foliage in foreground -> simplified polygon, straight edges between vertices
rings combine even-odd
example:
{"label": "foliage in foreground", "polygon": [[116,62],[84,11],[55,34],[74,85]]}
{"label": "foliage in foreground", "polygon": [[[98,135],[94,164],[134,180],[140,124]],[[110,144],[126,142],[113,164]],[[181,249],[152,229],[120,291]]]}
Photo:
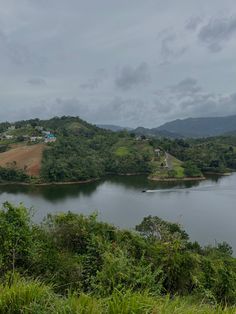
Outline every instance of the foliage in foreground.
{"label": "foliage in foreground", "polygon": [[[111,225],[97,221],[96,215],[86,216],[69,213],[48,216],[41,225],[34,224],[30,218],[30,212],[22,205],[14,206],[6,202],[0,212],[0,278],[1,282],[0,313],[19,313],[20,307],[25,307],[25,313],[103,313],[159,313],[161,308],[163,313],[169,313],[176,308],[175,313],[212,313],[218,304],[224,307],[236,304],[236,260],[232,256],[232,248],[224,242],[216,247],[207,247],[203,248],[197,243],[191,243],[185,231],[177,224],[166,222],[157,217],[148,216],[136,228],[137,232],[121,230]],[[203,312],[199,302],[197,306],[190,298],[201,300],[207,304]],[[86,308],[82,311],[77,309],[82,303]],[[19,276],[26,279],[15,280]],[[124,308],[123,312],[119,312],[120,308]],[[7,308],[11,309],[10,304],[13,308],[7,312]]]}
{"label": "foliage in foreground", "polygon": [[104,298],[99,298],[89,295],[81,294],[80,296],[70,295],[67,297],[62,297],[54,293],[51,288],[37,281],[16,280],[12,285],[0,285],[0,291],[1,295],[0,302],[0,314],[22,314],[20,313],[30,314],[39,313],[44,314],[48,313],[57,314],[102,314],[131,314],[129,313],[142,314],[172,313],[181,314],[201,314],[225,313],[231,314],[235,313],[235,308],[229,307],[224,309],[219,306],[213,306],[204,304],[190,298],[182,297],[176,297],[173,301],[168,297],[154,297],[145,292],[141,293],[128,291],[124,292],[114,291],[111,296]]}

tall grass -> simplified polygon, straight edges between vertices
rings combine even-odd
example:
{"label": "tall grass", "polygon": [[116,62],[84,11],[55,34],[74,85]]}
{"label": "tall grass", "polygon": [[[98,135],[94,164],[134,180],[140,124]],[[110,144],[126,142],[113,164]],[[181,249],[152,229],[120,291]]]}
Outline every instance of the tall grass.
{"label": "tall grass", "polygon": [[30,282],[21,281],[17,281],[10,286],[6,285],[4,286],[0,286],[0,313],[3,314],[39,313],[57,313],[61,301],[58,296],[57,298],[50,288],[36,281]]}
{"label": "tall grass", "polygon": [[110,297],[102,299],[97,299],[92,296],[82,294],[79,296],[69,294],[68,298],[63,298],[55,294],[50,287],[44,285],[37,281],[33,281],[27,282],[23,280],[19,280],[10,285],[0,285],[0,314],[20,314],[24,313],[29,314],[97,314],[157,314],[161,313],[166,314],[211,314],[215,313],[220,314],[236,314],[236,308],[221,309],[220,307],[214,307],[197,302],[189,298],[183,298],[177,297],[172,300],[168,297],[162,298],[155,298],[145,293],[134,293],[130,291],[123,292],[115,291]]}

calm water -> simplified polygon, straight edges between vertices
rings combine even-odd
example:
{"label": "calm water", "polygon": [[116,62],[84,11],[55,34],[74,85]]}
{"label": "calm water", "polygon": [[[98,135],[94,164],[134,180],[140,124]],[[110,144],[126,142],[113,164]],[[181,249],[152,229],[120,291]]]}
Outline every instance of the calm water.
{"label": "calm water", "polygon": [[[181,223],[186,230],[190,235],[192,240],[196,240],[203,244],[213,244],[217,241],[226,241],[231,244],[236,253],[236,173],[228,177],[210,178],[203,182],[188,182],[176,184],[172,183],[164,183],[150,182],[144,176],[126,177],[113,177],[99,182],[82,185],[40,187],[8,186],[0,186],[0,204],[7,200],[16,204],[22,202],[28,207],[33,206],[36,211],[35,218],[38,222],[49,212],[55,213],[70,210],[79,213],[88,214],[97,210],[100,219],[125,228],[132,228],[141,221],[144,216],[150,215],[156,215],[167,220]],[[141,193],[145,189],[152,190],[148,193]]]}

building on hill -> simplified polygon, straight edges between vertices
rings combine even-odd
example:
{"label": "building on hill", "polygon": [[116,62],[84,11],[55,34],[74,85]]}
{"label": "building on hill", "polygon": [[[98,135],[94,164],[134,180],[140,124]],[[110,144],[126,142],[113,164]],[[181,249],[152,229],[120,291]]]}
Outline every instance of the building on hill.
{"label": "building on hill", "polygon": [[159,156],[161,152],[162,151],[158,148],[157,148],[154,150],[157,155]]}
{"label": "building on hill", "polygon": [[5,136],[4,134],[5,139],[9,140],[15,138],[13,137],[15,136],[11,135],[6,134]]}
{"label": "building on hill", "polygon": [[45,136],[45,143],[52,143],[56,142],[56,136],[53,134],[51,133]]}
{"label": "building on hill", "polygon": [[45,136],[45,137],[51,134],[51,132],[49,131],[42,131],[42,132]]}

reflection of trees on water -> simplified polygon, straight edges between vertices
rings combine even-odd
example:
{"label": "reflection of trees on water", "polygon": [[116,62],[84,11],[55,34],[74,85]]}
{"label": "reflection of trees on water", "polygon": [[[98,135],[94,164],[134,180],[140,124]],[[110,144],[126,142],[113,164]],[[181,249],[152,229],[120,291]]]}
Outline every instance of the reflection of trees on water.
{"label": "reflection of trees on water", "polygon": [[96,182],[88,183],[84,184],[62,185],[39,186],[23,186],[17,185],[19,186],[12,185],[4,186],[0,186],[0,195],[3,193],[13,194],[17,195],[18,194],[25,194],[31,196],[41,197],[49,201],[55,201],[62,200],[69,197],[75,198],[81,196],[89,196],[96,191],[97,187],[102,183],[98,181]]}
{"label": "reflection of trees on water", "polygon": [[202,181],[169,181],[163,182],[148,180],[147,176],[142,175],[138,175],[140,176],[115,176],[107,177],[105,181],[116,185],[120,185],[134,190],[139,189],[141,190],[146,189],[154,190],[157,189],[162,189],[181,188],[187,188],[194,187],[198,186],[201,182]]}
{"label": "reflection of trees on water", "polygon": [[[98,181],[84,184],[62,185],[36,186],[10,185],[5,185],[0,186],[0,194],[5,193],[17,195],[23,194],[35,197],[41,197],[49,201],[53,202],[62,200],[70,197],[75,198],[82,196],[90,197],[97,189],[100,186],[107,183],[116,186],[118,186],[135,191],[138,190],[142,191],[147,189],[152,190],[159,189],[168,190],[176,188],[187,188],[196,187],[200,185],[202,181],[189,181],[161,182],[148,180],[146,176],[142,175],[136,176],[110,176]],[[217,182],[222,178],[218,176],[209,176],[208,179],[214,182]]]}

